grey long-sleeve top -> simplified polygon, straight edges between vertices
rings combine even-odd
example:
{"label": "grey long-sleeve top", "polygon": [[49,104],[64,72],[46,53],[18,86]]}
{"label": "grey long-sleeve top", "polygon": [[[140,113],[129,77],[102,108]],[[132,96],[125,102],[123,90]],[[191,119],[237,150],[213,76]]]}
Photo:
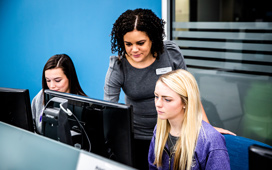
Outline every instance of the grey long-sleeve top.
{"label": "grey long-sleeve top", "polygon": [[122,88],[125,94],[125,100],[126,104],[131,104],[133,107],[133,114],[134,136],[136,139],[140,139],[151,140],[153,134],[153,130],[156,124],[157,117],[157,113],[155,108],[154,97],[154,91],[156,82],[160,75],[173,70],[180,69],[187,69],[185,63],[184,58],[178,46],[174,42],[170,41],[164,41],[164,52],[149,66],[145,68],[141,69],[136,68],[130,65],[126,58],[123,58],[119,61],[117,56],[110,56],[110,62],[109,67],[106,75],[104,89],[104,100],[114,102],[118,102],[121,89]]}
{"label": "grey long-sleeve top", "polygon": [[44,106],[43,101],[43,92],[41,89],[38,94],[33,98],[31,105],[32,114],[33,120],[35,124],[35,126],[36,132],[41,134],[42,130],[42,124],[41,117],[43,113]]}

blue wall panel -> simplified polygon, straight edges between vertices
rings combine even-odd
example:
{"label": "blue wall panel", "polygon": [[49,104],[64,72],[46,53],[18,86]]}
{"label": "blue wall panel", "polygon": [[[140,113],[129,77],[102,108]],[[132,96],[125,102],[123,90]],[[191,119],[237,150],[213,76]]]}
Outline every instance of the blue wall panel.
{"label": "blue wall panel", "polygon": [[[81,86],[88,96],[99,99],[103,99],[103,89],[105,76],[109,62],[109,56],[111,55],[110,36],[112,25],[121,13],[128,9],[143,8],[147,8],[151,9],[161,18],[161,1],[155,0],[139,0],[135,1],[123,0],[82,0],[78,1],[74,0],[5,0],[0,2],[0,87],[21,88],[25,88],[30,90],[30,95],[31,101],[41,88],[41,79],[43,66],[50,57],[55,54],[65,53],[69,55],[74,62]],[[125,101],[121,98],[121,102]]]}

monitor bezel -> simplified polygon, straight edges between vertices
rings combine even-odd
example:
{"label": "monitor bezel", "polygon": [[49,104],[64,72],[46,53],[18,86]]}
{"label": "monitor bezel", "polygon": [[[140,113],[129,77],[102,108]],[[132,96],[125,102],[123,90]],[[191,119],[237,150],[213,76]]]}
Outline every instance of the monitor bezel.
{"label": "monitor bezel", "polygon": [[[25,114],[27,122],[27,127],[21,127],[14,124],[11,124],[12,125],[23,129],[32,132],[34,132],[34,124],[32,116],[31,104],[29,91],[28,89],[12,88],[0,87],[0,92],[9,93],[15,93],[19,94],[23,96],[25,108],[26,110]],[[10,124],[9,122],[7,123]]]}
{"label": "monitor bezel", "polygon": [[96,104],[103,104],[103,106],[110,107],[121,108],[126,109],[130,109],[128,108],[133,107],[131,105],[119,103],[115,103],[103,100],[95,99],[85,96],[78,95],[69,93],[60,92],[47,89],[45,89],[44,92],[46,94],[61,97],[65,97],[66,99],[80,102],[84,102]]}

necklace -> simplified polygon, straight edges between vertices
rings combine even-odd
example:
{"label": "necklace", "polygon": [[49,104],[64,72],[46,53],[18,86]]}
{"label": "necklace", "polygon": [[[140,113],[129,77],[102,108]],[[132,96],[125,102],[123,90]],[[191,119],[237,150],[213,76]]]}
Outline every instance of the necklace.
{"label": "necklace", "polygon": [[176,149],[176,145],[175,147],[176,141],[177,141],[179,137],[172,136],[169,132],[169,137],[168,135],[169,140],[167,140],[171,142],[168,142],[168,143],[170,150],[171,153],[174,153]]}
{"label": "necklace", "polygon": [[172,137],[174,137],[170,134],[169,133],[169,138],[172,145],[173,147],[175,145],[173,141],[172,142]]}

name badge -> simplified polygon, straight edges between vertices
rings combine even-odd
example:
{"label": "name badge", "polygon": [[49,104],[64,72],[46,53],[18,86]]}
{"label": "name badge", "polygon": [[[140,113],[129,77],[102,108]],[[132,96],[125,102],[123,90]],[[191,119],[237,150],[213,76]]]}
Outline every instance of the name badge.
{"label": "name badge", "polygon": [[169,72],[172,71],[172,67],[166,67],[164,68],[160,68],[156,69],[156,73],[157,75],[161,75]]}

